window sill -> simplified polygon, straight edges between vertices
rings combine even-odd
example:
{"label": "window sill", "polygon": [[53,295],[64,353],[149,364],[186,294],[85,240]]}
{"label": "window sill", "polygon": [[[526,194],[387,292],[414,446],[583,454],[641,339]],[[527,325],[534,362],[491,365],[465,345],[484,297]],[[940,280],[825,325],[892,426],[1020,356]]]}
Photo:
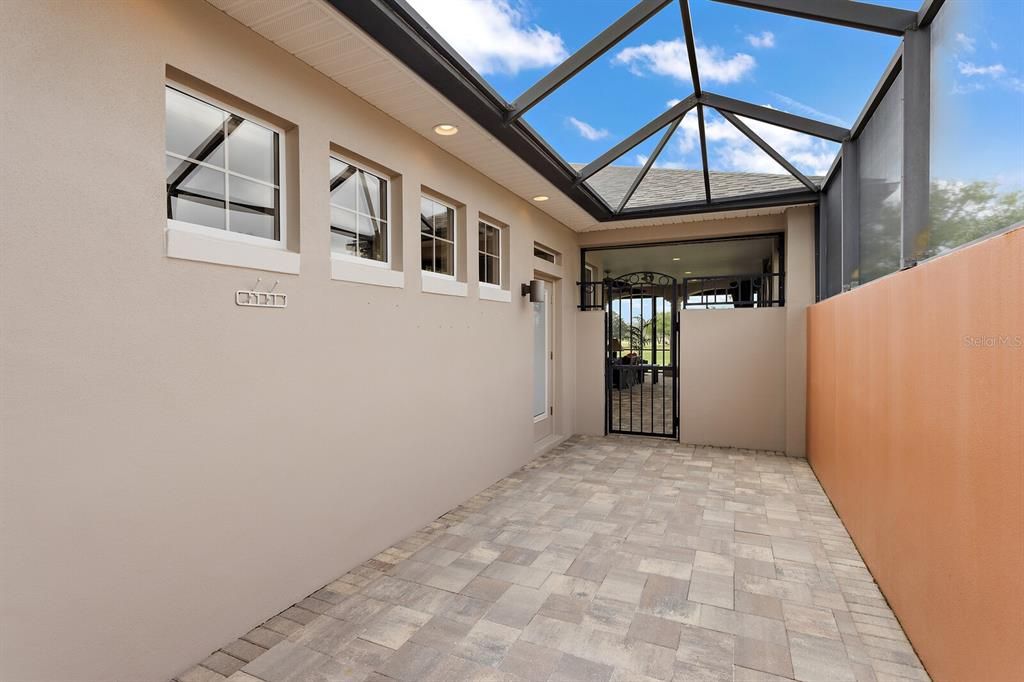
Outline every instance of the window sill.
{"label": "window sill", "polygon": [[276,242],[261,245],[241,240],[226,232],[218,235],[218,231],[197,226],[188,226],[169,222],[166,231],[166,256],[173,258],[290,274],[300,274],[300,254],[285,249]]}
{"label": "window sill", "polygon": [[511,292],[508,290],[481,284],[479,288],[479,299],[484,300],[509,303],[511,300]]}
{"label": "window sill", "polygon": [[434,275],[426,272],[421,272],[421,292],[453,296],[466,296],[468,287],[466,283],[447,277]]}
{"label": "window sill", "polygon": [[347,258],[332,256],[331,261],[331,278],[334,280],[351,282],[393,288],[404,288],[404,272],[391,269],[383,264],[379,265],[365,264]]}
{"label": "window sill", "polygon": [[562,268],[560,264],[550,262],[535,256],[534,259],[534,270],[541,273],[557,277],[562,277]]}

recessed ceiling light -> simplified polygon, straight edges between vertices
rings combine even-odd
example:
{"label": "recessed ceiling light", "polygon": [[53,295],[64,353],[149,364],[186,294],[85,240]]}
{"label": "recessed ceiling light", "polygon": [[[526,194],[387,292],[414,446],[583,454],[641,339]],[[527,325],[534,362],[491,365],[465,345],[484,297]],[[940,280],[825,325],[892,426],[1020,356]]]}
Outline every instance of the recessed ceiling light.
{"label": "recessed ceiling light", "polygon": [[439,124],[434,127],[434,132],[439,135],[445,136],[449,136],[454,135],[458,132],[457,126],[450,124]]}
{"label": "recessed ceiling light", "polygon": [[675,261],[679,261],[682,259],[679,257],[673,257],[672,260]]}
{"label": "recessed ceiling light", "polygon": [[538,195],[533,197],[533,201],[538,202],[548,201],[549,197],[545,195]]}
{"label": "recessed ceiling light", "polygon": [[692,274],[692,271],[685,271],[684,274],[688,274],[686,275]]}

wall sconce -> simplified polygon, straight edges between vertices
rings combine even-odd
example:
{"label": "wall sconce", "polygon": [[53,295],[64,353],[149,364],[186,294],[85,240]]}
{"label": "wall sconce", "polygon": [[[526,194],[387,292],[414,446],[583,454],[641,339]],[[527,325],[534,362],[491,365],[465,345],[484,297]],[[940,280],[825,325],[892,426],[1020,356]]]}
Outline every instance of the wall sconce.
{"label": "wall sconce", "polygon": [[543,283],[539,280],[532,280],[528,283],[521,284],[521,296],[529,296],[529,301],[532,303],[539,303],[544,301],[543,292]]}

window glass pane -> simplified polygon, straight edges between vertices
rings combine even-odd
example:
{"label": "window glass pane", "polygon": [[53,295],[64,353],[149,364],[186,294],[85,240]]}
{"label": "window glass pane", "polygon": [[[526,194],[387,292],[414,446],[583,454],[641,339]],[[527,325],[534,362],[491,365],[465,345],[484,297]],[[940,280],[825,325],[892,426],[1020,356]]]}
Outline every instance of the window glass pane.
{"label": "window glass pane", "polygon": [[454,211],[445,206],[434,203],[435,208],[433,221],[435,236],[445,239],[452,240],[453,236]]}
{"label": "window glass pane", "polygon": [[231,116],[227,126],[229,133],[228,143],[229,171],[237,173],[278,185],[277,171],[278,165],[278,137],[276,133],[250,121],[246,121],[237,116]]}
{"label": "window glass pane", "polygon": [[356,182],[355,177],[356,169],[352,166],[333,158],[331,158],[331,177],[330,188],[331,194],[330,203],[353,211],[357,209],[356,194]]}
{"label": "window glass pane", "polygon": [[903,77],[900,73],[857,139],[860,197],[859,201],[860,221],[860,258],[859,283],[865,283],[899,269],[902,211],[901,179],[902,165],[902,117]]}
{"label": "window glass pane", "polygon": [[535,417],[543,416],[547,410],[547,360],[548,356],[547,341],[547,326],[546,301],[533,304],[534,320],[534,337],[533,368],[534,372],[533,381],[534,386],[533,407],[533,413]]}
{"label": "window glass pane", "polygon": [[225,173],[170,157],[166,157],[168,205],[168,218],[220,229],[225,229]]}
{"label": "window glass pane", "polygon": [[223,167],[224,163],[223,130],[224,114],[221,110],[171,88],[166,88],[166,147],[168,151],[218,166]]}
{"label": "window glass pane", "polygon": [[421,196],[421,232],[432,235],[434,231],[433,217],[436,204],[429,199]]}
{"label": "window glass pane", "polygon": [[534,248],[534,256],[551,263],[556,263],[556,256],[549,252],[536,246]]}
{"label": "window glass pane", "polygon": [[333,252],[354,255],[356,251],[356,224],[355,213],[335,207],[331,207],[331,248]]}
{"label": "window glass pane", "polygon": [[277,239],[277,200],[278,190],[265,185],[240,178],[232,175],[229,179],[230,205],[230,231],[271,239]]}
{"label": "window glass pane", "polygon": [[500,275],[499,270],[500,266],[500,262],[498,258],[484,254],[480,254],[480,281],[486,283],[496,285],[500,285]]}
{"label": "window glass pane", "polygon": [[379,221],[360,215],[357,217],[358,237],[358,252],[361,257],[378,261],[387,261],[386,226]]}
{"label": "window glass pane", "polygon": [[1024,221],[1024,51],[1018,46],[1024,29],[1024,3],[1004,0],[948,0],[931,25],[931,81],[930,217],[929,226],[914,226],[913,257],[918,260],[943,253],[959,245]]}
{"label": "window glass pane", "polygon": [[485,253],[496,256],[499,255],[499,232],[498,228],[483,223],[479,223],[479,232],[480,250]]}
{"label": "window glass pane", "polygon": [[430,236],[426,234],[421,234],[421,270],[429,272],[435,272],[434,259],[434,244],[435,240]]}
{"label": "window glass pane", "polygon": [[359,210],[373,217],[386,220],[387,216],[386,197],[386,181],[364,171],[359,171],[360,185]]}
{"label": "window glass pane", "polygon": [[435,239],[435,272],[441,273],[449,275],[454,275],[454,244],[439,239]]}

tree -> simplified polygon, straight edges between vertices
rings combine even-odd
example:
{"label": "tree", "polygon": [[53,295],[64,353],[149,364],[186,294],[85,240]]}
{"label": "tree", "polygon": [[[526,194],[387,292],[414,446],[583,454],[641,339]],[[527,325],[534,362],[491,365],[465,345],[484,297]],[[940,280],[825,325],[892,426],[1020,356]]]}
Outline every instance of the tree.
{"label": "tree", "polygon": [[933,256],[1003,228],[1024,222],[1024,193],[1017,191],[998,193],[996,182],[978,181],[966,183],[937,182],[932,182],[930,196],[930,211],[931,225],[918,234],[916,249],[919,259]]}
{"label": "tree", "polygon": [[[1009,226],[1024,222],[1024,191],[999,192],[997,183],[988,181],[960,182],[936,181],[931,184],[929,202],[930,223],[916,232],[912,257],[918,261],[943,253],[963,244]],[[882,204],[876,222],[860,226],[860,260],[859,281],[864,283],[898,270],[901,250],[901,203],[888,199],[899,195],[894,193],[898,187],[876,183],[865,189],[878,191],[868,201]]]}

